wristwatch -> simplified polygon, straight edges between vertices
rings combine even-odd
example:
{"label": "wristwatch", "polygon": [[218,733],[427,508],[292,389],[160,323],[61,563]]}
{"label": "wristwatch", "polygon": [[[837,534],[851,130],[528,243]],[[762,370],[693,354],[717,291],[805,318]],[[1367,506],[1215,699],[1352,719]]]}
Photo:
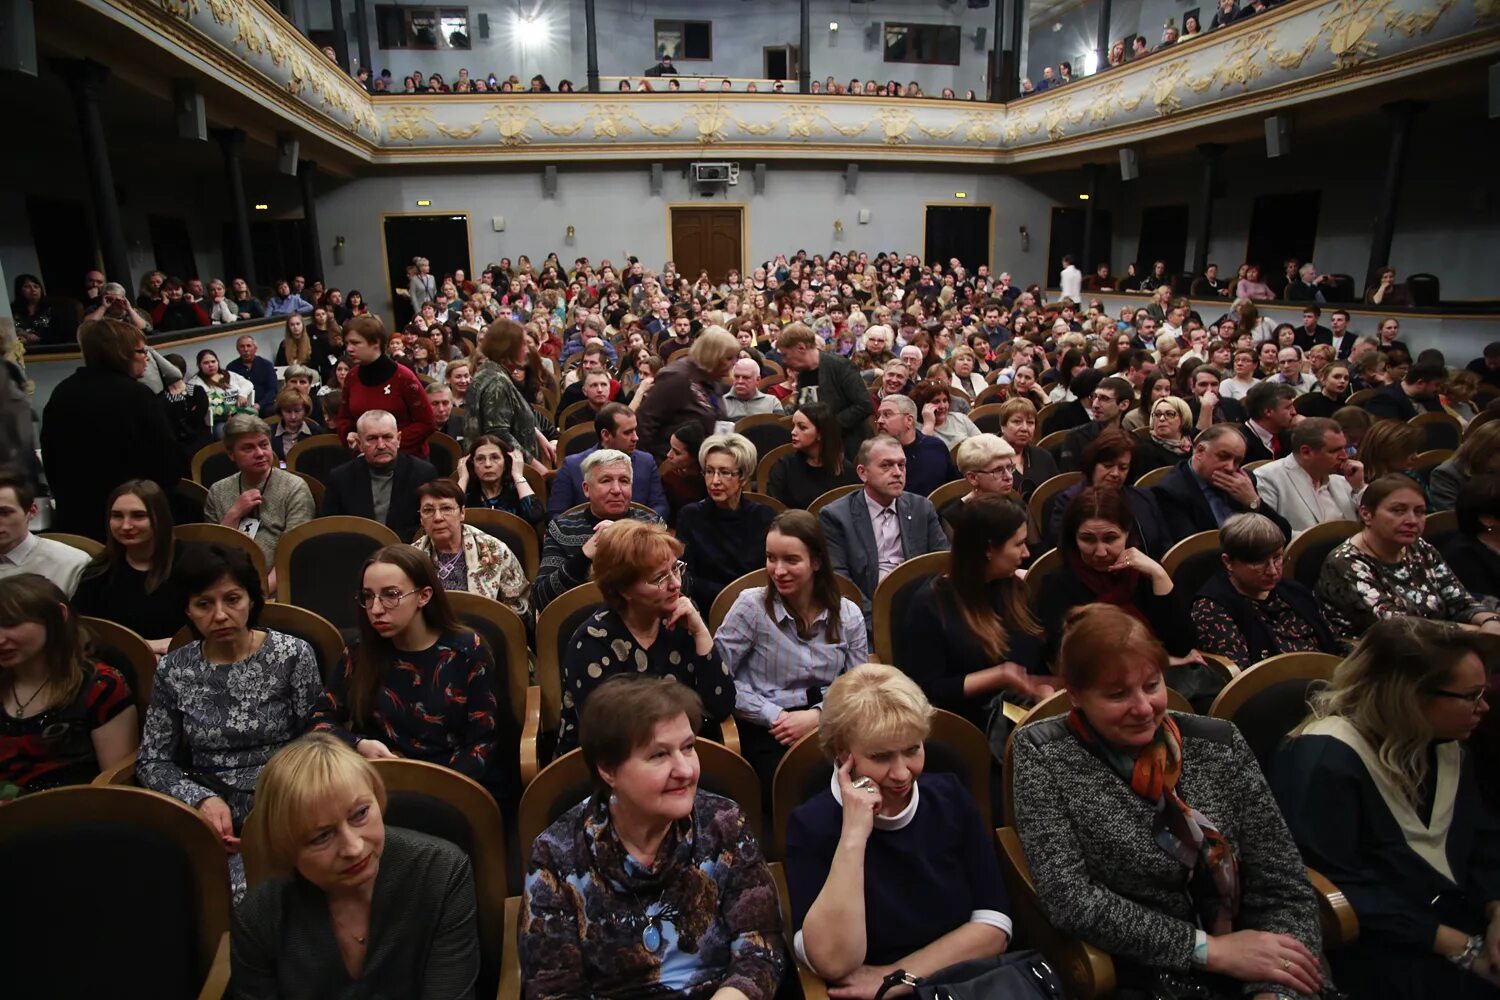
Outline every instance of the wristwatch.
{"label": "wristwatch", "polygon": [[1250,511],[1254,512],[1259,510],[1261,506],[1261,501],[1258,496],[1248,507]]}

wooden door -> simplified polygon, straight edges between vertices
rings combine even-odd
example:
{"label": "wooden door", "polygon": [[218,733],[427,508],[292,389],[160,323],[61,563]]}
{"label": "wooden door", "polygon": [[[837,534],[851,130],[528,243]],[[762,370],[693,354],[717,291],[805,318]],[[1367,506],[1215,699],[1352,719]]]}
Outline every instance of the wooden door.
{"label": "wooden door", "polygon": [[686,276],[691,282],[701,270],[706,270],[714,284],[722,283],[730,269],[743,269],[742,225],[743,206],[716,206],[712,207],[675,207],[671,209],[671,253],[679,274]]}

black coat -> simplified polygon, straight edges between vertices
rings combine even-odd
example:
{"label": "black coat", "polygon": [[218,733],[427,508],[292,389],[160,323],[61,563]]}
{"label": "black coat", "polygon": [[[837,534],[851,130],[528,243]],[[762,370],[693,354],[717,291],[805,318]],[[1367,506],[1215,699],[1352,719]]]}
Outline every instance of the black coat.
{"label": "black coat", "polygon": [[[1199,590],[1197,597],[1209,600],[1223,607],[1245,640],[1251,663],[1256,663],[1279,652],[1281,648],[1263,618],[1256,613],[1251,601],[1234,589],[1223,569]],[[1302,619],[1310,624],[1317,634],[1319,648],[1322,652],[1343,656],[1344,646],[1334,635],[1310,590],[1296,581],[1284,580],[1274,587],[1275,594],[1284,600]]]}
{"label": "black coat", "polygon": [[[418,487],[439,477],[436,468],[426,461],[401,452],[396,459],[390,506],[384,523],[394,531],[402,543],[410,542],[420,526]],[[329,474],[323,508],[324,516],[347,515],[374,519],[372,484],[368,465],[361,459],[341,464]]]}
{"label": "black coat", "polygon": [[[1220,525],[1216,520],[1212,509],[1189,466],[1190,459],[1184,459],[1158,483],[1150,488],[1165,521],[1172,543],[1180,541],[1195,533],[1217,529]],[[1289,541],[1291,536],[1291,529],[1285,519],[1267,504],[1262,503],[1256,512],[1266,517],[1278,526]],[[1250,512],[1233,498],[1226,495],[1226,502],[1234,513]]]}
{"label": "black coat", "polygon": [[170,498],[185,471],[180,450],[162,399],[137,380],[105,366],[85,365],[55,387],[44,409],[40,439],[44,465],[56,508],[52,530],[105,540],[108,517],[105,509],[109,493],[122,482],[138,478],[156,482]]}

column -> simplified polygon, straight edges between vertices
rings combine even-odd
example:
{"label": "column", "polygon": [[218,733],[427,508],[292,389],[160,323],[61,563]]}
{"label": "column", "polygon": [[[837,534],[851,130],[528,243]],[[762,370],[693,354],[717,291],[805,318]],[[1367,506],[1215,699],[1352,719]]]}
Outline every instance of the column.
{"label": "column", "polygon": [[[1384,185],[1374,225],[1370,253],[1364,287],[1371,284],[1378,269],[1388,264],[1394,235],[1395,224],[1403,182],[1406,154],[1411,127],[1418,113],[1425,109],[1426,104],[1414,101],[1398,101],[1382,107],[1390,121],[1390,140]],[[1358,286],[1353,292],[1357,302],[1361,299],[1364,288]]]}
{"label": "column", "polygon": [[1215,185],[1218,163],[1226,146],[1222,144],[1204,143],[1197,146],[1202,162],[1202,168],[1197,230],[1194,249],[1193,274],[1195,278],[1204,272],[1208,262],[1212,223],[1213,190]]}
{"label": "column", "polygon": [[238,270],[229,268],[230,261],[226,260],[227,277],[243,277],[252,292],[258,295],[248,211],[241,159],[246,133],[239,129],[214,128],[212,133],[220,145],[224,160],[229,199],[233,215],[233,249],[237,257]]}
{"label": "column", "polygon": [[346,17],[345,19],[343,0],[329,0],[332,21],[333,43],[337,62],[346,74],[350,72],[350,57]]}
{"label": "column", "polygon": [[355,23],[357,35],[357,48],[359,65],[368,69],[370,73],[370,82],[372,87],[377,75],[377,71],[373,64],[370,40],[370,28],[368,4],[368,0],[354,0]]}
{"label": "column", "polygon": [[317,167],[315,161],[301,160],[298,165],[298,171],[304,215],[304,255],[305,276],[309,284],[316,280],[324,280],[322,257],[322,245],[320,241],[317,222],[315,182]]}
{"label": "column", "polygon": [[[1098,17],[1096,31],[1096,55],[1097,59],[1095,73],[1108,67],[1108,57],[1110,45],[1111,0],[1097,0],[1098,6]],[[1083,67],[1075,67],[1075,79],[1084,76]]]}
{"label": "column", "polygon": [[59,60],[54,66],[68,82],[74,99],[83,149],[84,166],[88,174],[91,199],[106,280],[119,283],[129,290],[136,288],[130,273],[127,249],[99,102],[110,73],[106,67],[89,60]]}
{"label": "column", "polygon": [[999,87],[999,100],[1006,101],[1019,97],[1019,84],[1021,76],[1021,44],[1027,5],[1026,0],[995,0],[1005,6],[1009,27],[1006,35],[1007,40],[997,72]]}
{"label": "column", "polygon": [[799,66],[798,80],[800,92],[805,95],[810,92],[811,72],[810,58],[811,38],[810,0],[800,0]]}
{"label": "column", "polygon": [[994,0],[994,17],[992,29],[993,41],[992,56],[989,65],[986,99],[990,102],[999,102],[1003,100],[1001,80],[1006,76],[1007,56],[1009,51],[1006,41],[1005,30],[1007,21],[1006,14],[1008,7],[1016,0]]}
{"label": "column", "polygon": [[593,94],[600,91],[597,27],[595,0],[585,0],[584,10],[586,30],[587,90]]}
{"label": "column", "polygon": [[1100,164],[1088,163],[1083,166],[1085,181],[1085,192],[1088,196],[1085,207],[1082,247],[1081,252],[1078,256],[1078,265],[1085,275],[1091,274],[1099,262],[1093,259],[1092,251],[1095,221],[1095,207],[1098,197],[1098,181],[1103,169]]}

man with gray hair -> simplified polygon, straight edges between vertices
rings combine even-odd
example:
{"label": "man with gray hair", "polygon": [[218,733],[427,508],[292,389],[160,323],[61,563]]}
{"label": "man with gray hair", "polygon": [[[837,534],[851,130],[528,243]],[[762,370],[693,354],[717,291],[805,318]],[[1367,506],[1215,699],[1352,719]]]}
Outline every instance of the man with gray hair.
{"label": "man with gray hair", "polygon": [[[314,500],[307,484],[297,475],[278,469],[269,426],[257,416],[237,413],[225,423],[224,445],[238,472],[216,482],[209,488],[204,518],[248,535],[263,552],[268,567],[274,567],[277,543],[284,533],[312,519],[316,513]],[[274,568],[271,572],[271,587],[275,588]]]}
{"label": "man with gray hair", "polygon": [[[560,515],[550,523],[544,540],[538,572],[533,587],[533,608],[538,614],[554,599],[565,592],[588,581],[598,532],[618,519],[627,518],[661,524],[661,519],[655,512],[631,506],[633,471],[632,457],[619,450],[602,448],[591,453],[582,462],[583,489],[586,505],[582,509]],[[682,587],[687,591],[689,584],[685,579]]]}
{"label": "man with gray hair", "polygon": [[908,396],[892,394],[882,399],[875,416],[877,429],[893,438],[902,445],[906,458],[906,489],[910,492],[925,496],[944,484],[960,478],[960,474],[953,462],[950,451],[942,439],[934,435],[925,435],[917,430],[918,414],[915,402]]}
{"label": "man with gray hair", "polygon": [[749,358],[740,358],[731,368],[731,388],[724,396],[726,413],[731,421],[746,416],[779,412],[780,404],[775,397],[762,391],[759,386],[760,368],[754,360]]}
{"label": "man with gray hair", "polygon": [[359,458],[339,466],[329,474],[323,511],[325,515],[352,515],[376,520],[389,526],[404,543],[415,536],[420,523],[417,487],[439,477],[437,469],[429,462],[400,451],[400,437],[395,415],[383,410],[367,410],[357,420],[356,429]]}

